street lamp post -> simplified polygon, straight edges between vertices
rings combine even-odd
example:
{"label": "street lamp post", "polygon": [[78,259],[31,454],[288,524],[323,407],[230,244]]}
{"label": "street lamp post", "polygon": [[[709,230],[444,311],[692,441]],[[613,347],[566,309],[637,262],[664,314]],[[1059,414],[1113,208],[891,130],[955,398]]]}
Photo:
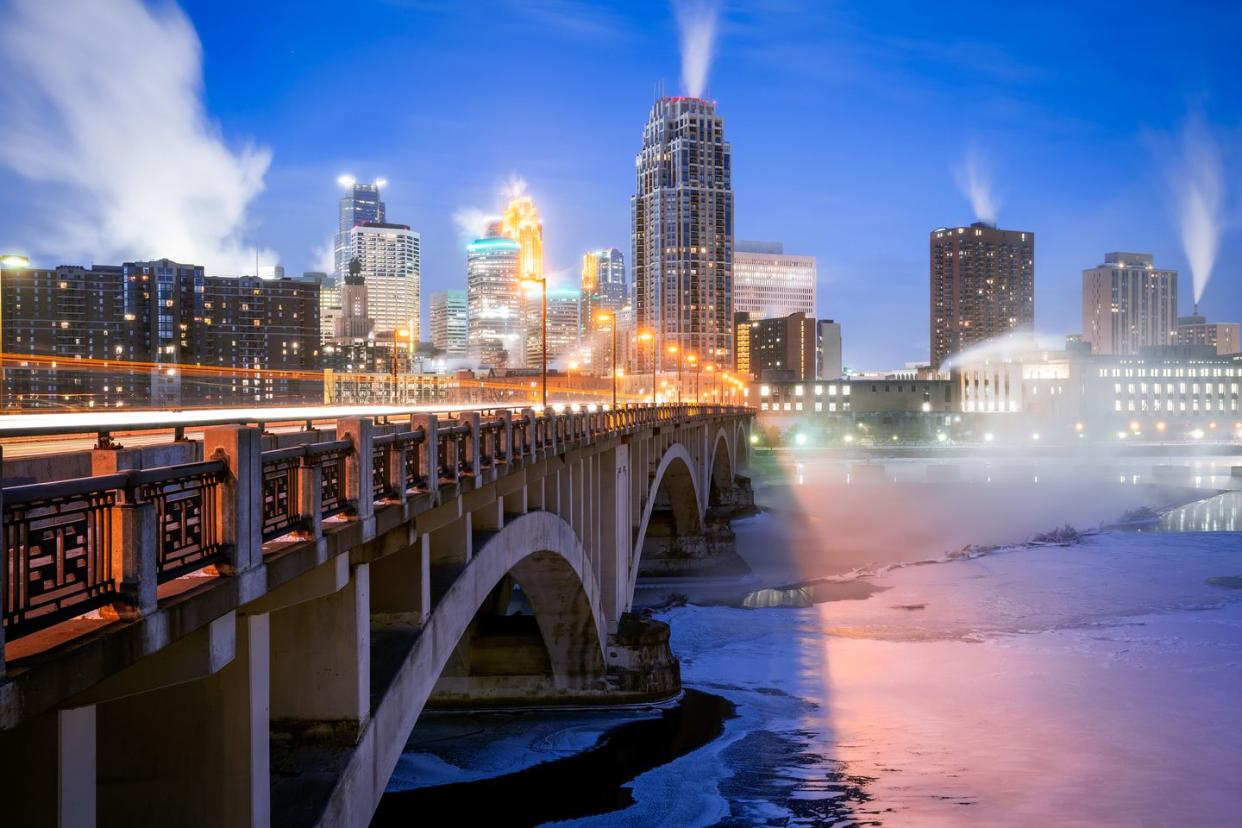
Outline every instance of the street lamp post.
{"label": "street lamp post", "polygon": [[667,350],[669,354],[674,354],[678,356],[677,369],[677,395],[676,402],[680,405],[682,401],[682,378],[683,354],[677,345],[670,345]]}
{"label": "street lamp post", "polygon": [[399,339],[409,339],[410,335],[409,331],[405,329],[398,329],[393,332],[391,369],[392,379],[392,401],[394,405],[398,404],[398,390],[399,386],[398,375],[398,361]]}
{"label": "street lamp post", "polygon": [[538,283],[541,293],[541,401],[542,407],[546,408],[548,403],[547,395],[547,277],[535,277],[531,276],[522,280],[525,285],[532,286]]}
{"label": "street lamp post", "polygon": [[689,361],[695,373],[694,398],[695,403],[699,402],[700,390],[700,384],[699,379],[701,368],[698,357],[696,354],[691,354],[686,357]]}
{"label": "street lamp post", "polygon": [[614,411],[617,406],[617,364],[616,359],[617,343],[616,312],[601,312],[596,317],[598,321],[602,322],[606,320],[610,322],[611,328],[611,349],[610,356],[612,383],[612,407]]}
{"label": "street lamp post", "polygon": [[652,402],[653,406],[657,404],[657,390],[656,392],[658,355],[654,343],[655,339],[654,334],[650,331],[643,331],[638,336],[639,342],[645,342],[649,341],[653,343],[652,366]]}

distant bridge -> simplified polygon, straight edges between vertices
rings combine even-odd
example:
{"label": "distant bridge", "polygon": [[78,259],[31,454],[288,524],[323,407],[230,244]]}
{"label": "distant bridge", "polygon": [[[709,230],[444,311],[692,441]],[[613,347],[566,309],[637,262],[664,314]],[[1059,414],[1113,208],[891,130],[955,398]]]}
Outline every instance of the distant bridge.
{"label": "distant bridge", "polygon": [[[451,414],[356,409],[327,423],[322,410],[288,415],[284,427],[218,411],[81,422],[42,420],[44,433],[100,431],[98,447],[80,456],[21,461],[23,470],[41,481],[2,489],[4,562],[0,572],[5,660],[0,659],[0,811],[12,825],[366,825],[424,705],[635,701],[669,696],[680,687],[665,628],[628,616],[644,551],[700,562],[714,553],[709,537],[749,491],[736,471],[747,464],[750,410],[693,405],[569,411],[468,411]],[[50,467],[86,465],[89,476],[46,481]]]}

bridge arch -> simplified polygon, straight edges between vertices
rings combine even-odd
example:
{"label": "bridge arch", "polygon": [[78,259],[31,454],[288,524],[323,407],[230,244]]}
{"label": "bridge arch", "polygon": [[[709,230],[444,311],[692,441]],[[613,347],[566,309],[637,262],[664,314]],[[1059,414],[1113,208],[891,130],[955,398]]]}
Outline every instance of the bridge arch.
{"label": "bridge arch", "polygon": [[570,524],[552,512],[537,511],[507,521],[503,529],[482,542],[432,610],[416,642],[372,711],[372,717],[336,786],[321,822],[328,824],[367,824],[421,712],[474,617],[505,577],[518,581],[532,606],[551,661],[557,688],[573,689],[576,682],[602,678],[605,667],[606,619],[602,608],[600,583],[589,559]]}
{"label": "bridge arch", "polygon": [[750,433],[745,424],[739,422],[733,426],[734,436],[734,444],[735,474],[748,466],[751,452]]}
{"label": "bridge arch", "polygon": [[725,432],[725,428],[720,428],[713,439],[708,472],[708,507],[719,505],[721,494],[733,485],[736,472],[736,434],[732,440]]}
{"label": "bridge arch", "polygon": [[698,465],[685,446],[675,442],[665,451],[652,478],[635,536],[634,552],[631,556],[627,590],[627,606],[632,603],[644,546],[651,526],[652,516],[662,493],[667,496],[676,534],[680,536],[702,535],[706,508],[706,498],[700,489]]}

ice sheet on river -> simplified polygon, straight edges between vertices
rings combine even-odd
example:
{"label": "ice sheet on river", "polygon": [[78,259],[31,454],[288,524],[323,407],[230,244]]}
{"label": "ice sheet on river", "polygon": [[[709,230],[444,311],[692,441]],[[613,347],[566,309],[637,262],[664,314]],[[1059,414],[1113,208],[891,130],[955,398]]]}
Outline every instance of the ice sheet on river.
{"label": "ice sheet on river", "polygon": [[635,805],[623,812],[581,821],[593,825],[819,824],[952,825],[1237,825],[1242,804],[1236,769],[1242,766],[1242,707],[1242,592],[1208,580],[1242,575],[1242,534],[1147,535],[1104,532],[1075,545],[1014,549],[971,559],[895,569],[870,579],[886,589],[866,599],[824,603],[802,609],[677,608],[667,613],[686,683],[729,697],[739,708],[723,739],[634,780]]}

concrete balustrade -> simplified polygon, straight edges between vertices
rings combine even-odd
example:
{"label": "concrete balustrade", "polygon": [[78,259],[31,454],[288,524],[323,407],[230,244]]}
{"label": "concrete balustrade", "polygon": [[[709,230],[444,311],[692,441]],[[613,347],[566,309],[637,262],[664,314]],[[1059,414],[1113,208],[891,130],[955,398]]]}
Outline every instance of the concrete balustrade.
{"label": "concrete balustrade", "polygon": [[[366,824],[423,705],[647,700],[676,692],[677,667],[664,634],[637,632],[627,616],[640,570],[696,571],[725,556],[730,535],[708,532],[749,497],[736,468],[746,460],[749,412],[705,406],[589,411],[462,412],[451,418],[414,411],[397,423],[359,415],[308,431],[265,435],[257,425],[212,425],[198,443],[178,442],[185,466],[142,468],[152,452],[113,448],[91,452],[91,464],[111,501],[82,481],[42,484],[48,497],[79,491],[107,521],[102,618],[88,623],[79,641],[26,618],[20,636],[8,635],[9,672],[0,672],[0,801],[23,825],[112,823],[209,825]],[[203,571],[185,579],[180,559],[161,566],[161,548],[177,553],[214,540],[202,559]],[[14,507],[35,502],[43,488],[12,489]],[[125,756],[125,762],[95,762],[95,756]]]}

